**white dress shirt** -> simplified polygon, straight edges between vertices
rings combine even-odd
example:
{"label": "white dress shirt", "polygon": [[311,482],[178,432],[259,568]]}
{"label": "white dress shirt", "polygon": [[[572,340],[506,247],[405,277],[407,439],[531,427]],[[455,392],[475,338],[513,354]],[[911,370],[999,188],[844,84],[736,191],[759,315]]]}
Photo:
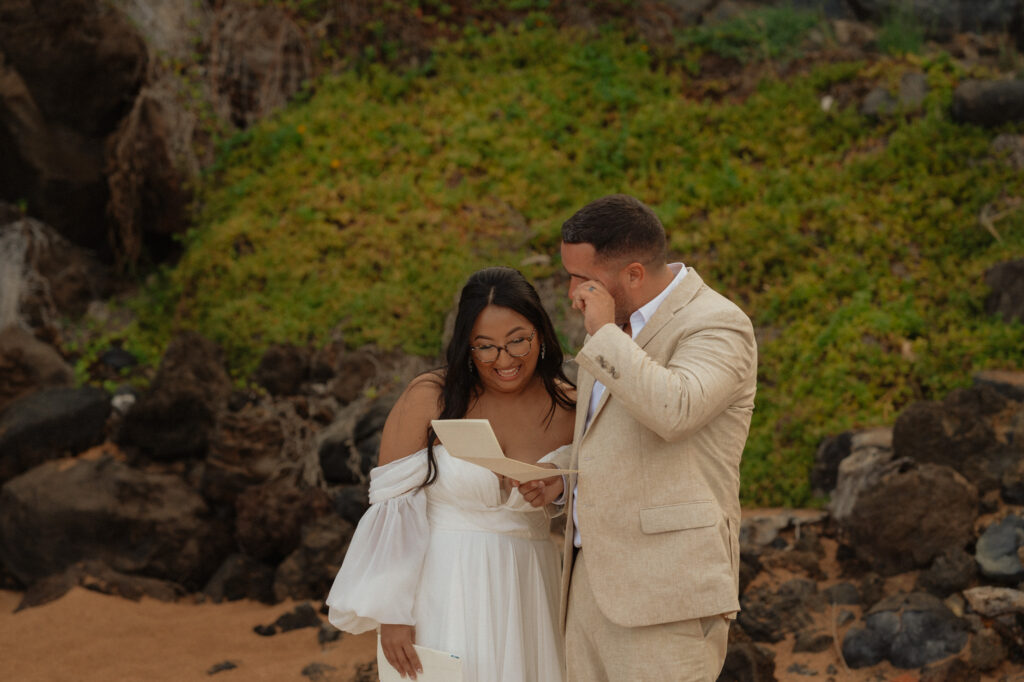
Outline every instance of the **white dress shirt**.
{"label": "white dress shirt", "polygon": [[[643,328],[670,293],[682,280],[687,272],[683,263],[670,263],[667,267],[675,273],[674,278],[657,296],[634,312],[630,317],[631,338],[635,340]],[[605,386],[600,382],[595,382],[588,407],[584,431],[588,428],[591,420],[605,390]],[[582,546],[582,541],[576,507],[577,490],[573,488],[573,505],[572,510],[574,526],[574,546],[578,548]],[[564,495],[560,498],[564,501]]]}

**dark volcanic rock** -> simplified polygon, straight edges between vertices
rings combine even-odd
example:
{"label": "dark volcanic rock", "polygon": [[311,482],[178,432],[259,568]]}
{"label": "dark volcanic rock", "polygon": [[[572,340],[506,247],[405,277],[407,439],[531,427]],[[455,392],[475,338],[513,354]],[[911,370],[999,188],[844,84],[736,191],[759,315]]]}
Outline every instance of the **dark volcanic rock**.
{"label": "dark volcanic rock", "polygon": [[73,242],[93,249],[106,246],[108,186],[105,174],[106,161],[102,142],[129,110],[145,78],[148,62],[147,47],[130,22],[110,5],[92,0],[51,0],[47,2],[7,2],[0,9],[0,43],[4,56],[0,93],[0,141],[6,153],[0,155],[0,193],[8,199],[27,198],[30,212],[46,221]]}
{"label": "dark volcanic rock", "polygon": [[939,2],[932,0],[849,0],[849,4],[858,17],[880,23],[899,13],[908,13],[912,22],[926,32],[929,38],[946,39],[959,32],[1005,32],[1019,20],[1020,7],[1019,0],[988,0],[982,3],[975,0],[943,0]]}
{"label": "dark volcanic rock", "polygon": [[858,589],[861,598],[860,605],[866,609],[872,607],[881,601],[885,596],[885,579],[876,572],[868,572],[861,580]]}
{"label": "dark volcanic rock", "polygon": [[207,675],[212,675],[229,670],[238,668],[238,663],[229,660],[225,660],[212,666],[206,671]]}
{"label": "dark volcanic rock", "polygon": [[265,388],[273,395],[294,395],[299,393],[301,384],[309,378],[310,368],[310,358],[308,352],[290,344],[281,344],[271,346],[265,351],[253,376],[254,381]]}
{"label": "dark volcanic rock", "polygon": [[744,631],[755,641],[776,642],[782,640],[786,633],[796,631],[811,624],[812,617],[809,611],[821,612],[824,608],[825,601],[813,581],[804,579],[791,579],[780,586],[778,592],[773,592],[766,587],[757,587],[749,589],[741,598],[741,609],[737,621]]}
{"label": "dark volcanic rock", "polygon": [[285,479],[278,479],[247,490],[237,497],[236,538],[241,549],[248,555],[272,564],[277,564],[298,548],[302,540],[302,528],[309,521],[321,516],[333,515],[330,499],[325,492],[317,488],[302,488]]}
{"label": "dark volcanic rock", "polygon": [[971,664],[959,659],[953,659],[926,666],[921,671],[919,682],[980,682],[980,672]]}
{"label": "dark volcanic rock", "polygon": [[370,470],[376,465],[383,426],[394,403],[394,395],[372,401],[361,399],[350,404],[338,414],[334,422],[318,435],[318,457],[325,479],[332,484],[349,485],[367,482]]}
{"label": "dark volcanic rock", "polygon": [[988,269],[985,273],[985,283],[990,287],[991,291],[985,302],[986,311],[991,314],[998,314],[1007,322],[1015,321],[1024,323],[1024,258],[999,264]]}
{"label": "dark volcanic rock", "polygon": [[209,459],[246,474],[249,479],[264,480],[275,472],[281,461],[285,442],[285,433],[280,419],[268,405],[249,403],[236,410],[222,413],[211,436]]}
{"label": "dark volcanic rock", "polygon": [[884,465],[893,459],[891,428],[879,428],[852,433],[849,455],[839,461],[835,488],[831,493],[828,507],[833,520],[841,524],[848,518],[860,494],[872,488]]}
{"label": "dark volcanic rock", "polygon": [[839,435],[827,438],[819,446],[815,456],[815,462],[810,474],[810,482],[817,494],[823,495],[832,491],[836,485],[838,473],[839,463],[851,453],[852,432],[844,432]]}
{"label": "dark volcanic rock", "polygon": [[144,455],[157,459],[173,459],[205,456],[218,413],[224,408],[231,391],[231,381],[225,369],[221,352],[216,345],[193,332],[185,332],[174,338],[168,347],[151,387],[135,404],[125,417],[117,438],[119,444],[136,449]]}
{"label": "dark volcanic rock", "polygon": [[851,628],[847,633],[842,646],[843,655],[848,665],[855,668],[870,666],[885,660],[900,668],[918,668],[960,652],[967,643],[968,636],[966,623],[956,617],[937,597],[924,593],[892,595],[874,606],[865,617],[865,628]]}
{"label": "dark volcanic rock", "polygon": [[184,595],[184,590],[177,583],[158,579],[126,574],[115,571],[101,561],[88,560],[76,563],[61,573],[48,576],[31,585],[25,592],[17,610],[38,606],[58,599],[74,587],[80,586],[100,593],[122,597],[137,601],[144,596],[166,602],[174,601]]}
{"label": "dark volcanic rock", "polygon": [[355,675],[350,682],[375,682],[379,679],[378,674],[377,663],[376,659],[369,662],[356,665]]}
{"label": "dark volcanic rock", "polygon": [[873,486],[861,492],[841,529],[860,559],[880,572],[890,574],[928,565],[939,555],[951,548],[964,548],[972,540],[978,501],[976,489],[951,468],[932,464],[918,464],[906,458],[884,464],[880,470]]}
{"label": "dark volcanic rock", "polygon": [[993,419],[1012,406],[1005,396],[988,386],[979,385],[968,389],[957,389],[949,393],[941,403],[924,401],[911,404],[899,414],[893,429],[893,448],[897,457],[908,457],[919,462],[927,462],[949,466],[958,471],[981,491],[993,490],[1000,486],[1002,475],[1019,457],[1009,445],[999,438],[993,426]]}
{"label": "dark volcanic rock", "polygon": [[730,627],[727,653],[722,670],[716,682],[776,682],[774,652],[757,644],[738,625],[734,624]]}
{"label": "dark volcanic rock", "polygon": [[86,387],[82,388],[51,388],[27,395],[11,404],[0,416],[0,484],[45,461],[81,452],[103,441],[106,419],[110,412],[110,399],[106,392],[99,388]]}
{"label": "dark volcanic rock", "polygon": [[974,667],[982,671],[992,671],[1006,660],[1007,652],[1001,637],[992,628],[985,628],[971,636],[969,660]]}
{"label": "dark volcanic rock", "polygon": [[61,318],[76,318],[84,314],[92,301],[103,298],[111,293],[112,283],[110,275],[91,252],[71,243],[49,225],[33,218],[25,217],[0,228],[0,237],[15,254],[20,254],[20,264],[17,257],[9,266],[21,269],[21,289],[18,293],[18,311],[23,321],[38,337],[55,343],[61,336]]}
{"label": "dark volcanic rock", "polygon": [[336,670],[336,667],[324,663],[314,662],[305,666],[301,671],[302,675],[309,678],[311,682],[330,682],[331,678],[331,673]]}
{"label": "dark volcanic rock", "polygon": [[300,90],[312,73],[308,43],[302,31],[282,8],[272,5],[255,6],[238,3],[224,3],[215,10],[209,69],[216,108],[223,119],[243,129],[286,104],[289,98]]}
{"label": "dark volcanic rock", "polygon": [[980,536],[976,545],[975,557],[981,572],[987,579],[1006,584],[1016,584],[1024,579],[1024,566],[1018,553],[1019,549],[1024,543],[1024,519],[1016,515],[1009,515],[1000,521],[989,526]]}
{"label": "dark volcanic rock", "polygon": [[919,574],[917,582],[918,588],[943,598],[953,593],[966,589],[973,581],[977,573],[977,568],[974,558],[963,549],[952,548],[934,559],[930,567]]}
{"label": "dark volcanic rock", "polygon": [[227,557],[202,590],[215,603],[245,599],[249,599],[266,603],[274,603],[273,591],[274,567],[242,554],[236,553]]}
{"label": "dark volcanic rock", "polygon": [[340,431],[331,433],[323,432],[318,449],[318,457],[325,480],[331,484],[346,486],[361,483],[361,478],[358,472],[358,456],[353,453],[354,448],[350,436]]}
{"label": "dark volcanic rock", "polygon": [[106,456],[97,460],[64,460],[47,462],[8,482],[0,491],[0,558],[25,585],[63,570],[80,560],[99,559],[118,572],[142,575],[177,582],[191,590],[201,587],[228,554],[229,538],[224,528],[207,518],[208,508],[196,492],[179,475],[142,472]]}
{"label": "dark volcanic rock", "polygon": [[337,486],[329,491],[335,512],[343,519],[355,527],[369,506],[367,485],[349,485],[347,486]]}
{"label": "dark volcanic rock", "polygon": [[1024,121],[1024,80],[995,80],[991,81],[967,80],[958,85],[954,91],[952,107],[952,117],[959,122],[992,127],[1006,123]]}
{"label": "dark volcanic rock", "polygon": [[357,351],[342,356],[338,362],[338,366],[334,377],[330,384],[331,393],[337,398],[340,404],[346,405],[355,400],[362,394],[367,381],[376,375],[380,368],[380,364],[373,354],[363,351]]}
{"label": "dark volcanic rock", "polygon": [[816,653],[828,650],[833,644],[833,638],[831,634],[818,630],[810,630],[797,632],[794,642],[793,653],[809,652]]}
{"label": "dark volcanic rock", "polygon": [[328,515],[310,522],[302,530],[302,537],[299,546],[277,568],[274,584],[275,599],[323,599],[329,591],[350,543],[354,529],[352,525],[334,515]]}
{"label": "dark volcanic rock", "polygon": [[195,116],[182,102],[176,77],[157,71],[135,99],[132,109],[105,143],[110,197],[108,213],[113,224],[110,234],[111,245],[120,263],[136,263],[143,254],[143,244],[149,244],[149,256],[161,259],[179,248],[170,238],[188,228],[192,182],[199,174],[198,160],[193,156],[193,134],[197,126]]}
{"label": "dark volcanic rock", "polygon": [[359,462],[360,472],[363,477],[367,476],[372,468],[376,465],[380,444],[381,435],[384,424],[393,406],[393,399],[376,401],[370,408],[356,423],[353,436],[355,447],[360,456]]}
{"label": "dark volcanic rock", "polygon": [[860,594],[856,586],[848,582],[840,582],[822,591],[829,604],[855,605],[860,603]]}
{"label": "dark volcanic rock", "polygon": [[0,384],[0,414],[14,401],[41,389],[48,388],[66,387],[72,385],[74,380],[74,371],[53,347],[38,340],[28,332],[18,327],[10,326],[0,332],[0,376],[4,377]]}
{"label": "dark volcanic rock", "polygon": [[1011,400],[1024,403],[1024,371],[990,370],[977,372],[974,378],[975,385],[991,388]]}
{"label": "dark volcanic rock", "polygon": [[867,628],[852,627],[847,633],[842,644],[842,652],[845,662],[852,668],[856,669],[875,665],[884,661],[888,650],[888,643],[884,637],[878,633]]}
{"label": "dark volcanic rock", "polygon": [[878,118],[892,115],[898,110],[898,100],[886,89],[882,87],[878,87],[868,93],[861,104],[860,111],[862,115],[873,118]]}
{"label": "dark volcanic rock", "polygon": [[915,602],[914,595],[922,595],[922,592],[909,595],[902,609],[901,628],[892,643],[889,659],[895,666],[903,668],[916,668],[960,652],[967,643],[967,631],[966,624],[955,616],[945,605],[932,596]]}
{"label": "dark volcanic rock", "polygon": [[322,623],[315,609],[308,603],[304,603],[277,618],[272,624],[255,626],[254,631],[263,636],[270,636],[275,634],[308,627],[320,627]]}

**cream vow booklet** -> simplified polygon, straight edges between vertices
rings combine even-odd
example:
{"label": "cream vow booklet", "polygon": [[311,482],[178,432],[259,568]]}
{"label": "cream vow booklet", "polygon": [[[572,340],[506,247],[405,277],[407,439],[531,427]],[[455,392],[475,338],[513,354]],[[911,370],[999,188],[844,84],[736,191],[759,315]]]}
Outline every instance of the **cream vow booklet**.
{"label": "cream vow booklet", "polygon": [[[453,654],[424,647],[414,645],[424,672],[417,675],[417,682],[462,682],[463,678],[461,659]],[[380,682],[409,682],[408,678],[403,678],[398,671],[389,664],[383,653],[378,635],[377,653],[378,661],[378,674]]]}
{"label": "cream vow booklet", "polygon": [[555,469],[543,467],[512,459],[505,456],[487,419],[447,419],[445,420],[432,420],[431,424],[441,442],[452,456],[486,468],[498,474],[517,481],[521,483],[557,475],[575,473],[575,470]]}

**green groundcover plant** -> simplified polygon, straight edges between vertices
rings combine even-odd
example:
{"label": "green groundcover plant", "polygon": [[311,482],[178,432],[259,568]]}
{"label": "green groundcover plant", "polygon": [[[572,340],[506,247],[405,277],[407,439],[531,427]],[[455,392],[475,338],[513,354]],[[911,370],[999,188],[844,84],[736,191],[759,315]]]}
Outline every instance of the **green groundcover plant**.
{"label": "green groundcover plant", "polygon": [[[843,430],[889,423],[910,400],[939,398],[983,368],[1021,366],[1022,329],[984,314],[984,270],[1024,253],[1023,176],[989,151],[994,131],[954,124],[948,114],[954,85],[967,74],[949,57],[891,57],[876,63],[829,63],[800,70],[783,80],[765,77],[747,97],[710,99],[689,95],[693,68],[656,58],[644,42],[612,30],[595,35],[559,30],[537,20],[437,45],[429,64],[404,72],[373,64],[322,79],[308,98],[226,142],[202,189],[199,217],[178,264],[156,276],[132,304],[139,316],[124,342],[153,361],[174,329],[194,328],[222,345],[239,380],[246,378],[268,343],[323,343],[334,329],[353,347],[368,343],[430,356],[440,350],[443,319],[467,274],[490,264],[511,264],[535,279],[556,272],[560,222],[589,200],[610,192],[630,192],[655,208],[670,234],[672,251],[751,315],[760,336],[759,393],[742,469],[742,499],[749,505],[812,505],[807,473],[820,439]],[[859,114],[856,100],[823,107],[822,97],[855,82],[896,84],[907,69],[925,72],[930,90],[921,112],[873,120]],[[978,224],[983,209],[1000,214],[996,236]],[[720,36],[704,33],[691,39],[694,50],[712,49]]]}

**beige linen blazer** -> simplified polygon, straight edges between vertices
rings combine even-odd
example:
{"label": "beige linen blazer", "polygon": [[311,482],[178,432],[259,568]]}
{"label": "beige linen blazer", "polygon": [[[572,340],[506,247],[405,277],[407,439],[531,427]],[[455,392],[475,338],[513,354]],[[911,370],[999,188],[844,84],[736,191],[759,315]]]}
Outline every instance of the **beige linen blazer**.
{"label": "beige linen blazer", "polygon": [[[569,505],[573,486],[578,486],[577,511],[590,584],[600,609],[612,622],[628,628],[738,612],[740,502],[739,498],[739,465],[754,407],[757,354],[751,321],[736,305],[708,287],[691,267],[684,278],[658,308],[634,341],[614,324],[605,325],[586,340],[576,359],[578,366],[578,406],[573,447],[567,465],[579,472],[570,476]],[[573,517],[568,508],[561,596],[561,617],[564,628],[573,558]],[[586,412],[596,379],[607,387],[585,432]]]}

